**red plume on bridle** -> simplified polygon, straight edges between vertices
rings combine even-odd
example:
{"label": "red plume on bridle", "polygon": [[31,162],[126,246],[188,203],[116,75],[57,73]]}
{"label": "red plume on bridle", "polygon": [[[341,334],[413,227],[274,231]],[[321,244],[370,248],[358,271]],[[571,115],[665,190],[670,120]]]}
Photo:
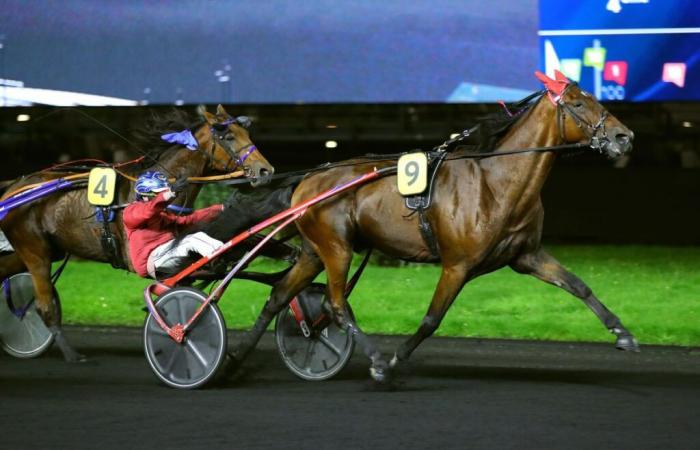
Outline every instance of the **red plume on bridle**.
{"label": "red plume on bridle", "polygon": [[535,71],[536,77],[543,83],[545,87],[548,91],[549,96],[553,103],[556,103],[556,99],[552,96],[558,97],[561,95],[571,81],[567,78],[564,74],[557,70],[555,70],[555,79],[550,78],[545,74],[539,71]]}
{"label": "red plume on bridle", "polygon": [[561,94],[570,82],[570,81],[564,74],[557,70],[555,70],[555,79],[550,78],[545,74],[539,71],[535,72],[536,77],[541,81],[548,90],[557,96]]}

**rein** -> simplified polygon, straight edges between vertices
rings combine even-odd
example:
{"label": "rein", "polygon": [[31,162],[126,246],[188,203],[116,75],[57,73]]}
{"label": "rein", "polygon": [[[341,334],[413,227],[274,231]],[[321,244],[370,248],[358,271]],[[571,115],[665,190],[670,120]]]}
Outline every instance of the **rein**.
{"label": "rein", "polygon": [[48,118],[51,116],[64,111],[77,113],[97,124],[124,141],[139,153],[141,154],[143,159],[150,159],[152,162],[170,175],[174,175],[169,170],[161,165],[157,158],[142,149],[135,143],[103,122],[97,119],[83,111],[70,107],[61,107],[33,120],[34,123],[39,122]]}
{"label": "rein", "polygon": [[[143,150],[133,142],[106,124],[84,112],[73,108],[59,108],[34,120],[35,123],[46,119],[59,112],[66,111],[76,112],[94,122],[126,142],[143,155],[136,159],[122,163],[114,164],[109,164],[102,160],[87,158],[61,163],[42,170],[35,174],[43,174],[62,170],[70,172],[70,167],[65,166],[78,162],[86,162],[91,161],[96,162],[98,166],[111,167],[122,177],[132,182],[136,182],[136,178],[116,168],[129,165],[147,159],[152,161],[171,176],[168,180],[173,183],[177,178],[155,158],[147,152]],[[188,177],[186,181],[198,184],[216,183],[246,176],[245,170],[238,170],[222,175],[217,175],[202,177]],[[250,155],[258,148],[252,143],[241,148],[232,155],[226,146],[222,145],[225,151],[236,165],[232,169],[240,167]],[[47,180],[21,187],[9,193],[4,194],[2,198],[8,198],[43,185]],[[57,177],[66,180],[78,180],[76,187],[81,187],[84,178],[89,177],[89,172],[82,172],[64,177]],[[212,140],[212,149],[210,153],[205,153],[209,159],[213,161],[213,153],[217,143]],[[73,168],[79,170],[90,170],[91,167],[82,166]],[[222,140],[214,130],[212,126],[212,137]],[[236,154],[246,149],[245,153],[241,158]]]}
{"label": "rein", "polygon": [[[552,97],[550,90],[544,89],[533,93],[511,106],[518,108],[545,94],[549,95],[551,100],[557,107],[557,121],[561,139],[566,142],[565,127],[565,114],[569,114],[578,126],[589,139],[588,143],[565,144],[556,146],[538,147],[492,152],[469,153],[457,156],[448,156],[443,160],[448,161],[467,159],[480,159],[529,153],[539,153],[590,148],[602,152],[601,139],[606,137],[605,122],[608,116],[607,111],[602,111],[599,121],[594,125],[584,119],[568,104],[563,101],[563,97],[567,90],[577,84],[571,81],[559,95]],[[279,180],[305,176],[309,174],[335,168],[363,165],[372,161],[381,162],[394,161],[406,152],[394,154],[384,155],[365,155],[365,161],[346,163],[326,163],[312,168],[270,175],[268,180]],[[188,181],[196,184],[221,183],[228,185],[249,184],[249,179],[234,179],[245,176],[245,171],[236,171],[228,174],[203,177],[189,177]],[[233,169],[240,167],[252,153],[259,149],[253,143],[231,153],[226,145],[221,145],[236,164]],[[464,131],[454,138],[446,140],[431,151],[440,153],[446,152],[448,147],[464,140],[477,130],[480,124]],[[77,111],[96,122],[134,146],[142,153],[146,154],[134,144],[104,124],[81,111]],[[6,198],[42,184],[38,183],[18,189]],[[217,140],[221,141],[225,138],[219,134],[215,128],[211,126],[212,136]],[[83,173],[65,177],[65,179],[76,179],[87,177],[89,173]],[[212,149],[207,155],[211,160],[217,143],[212,140]],[[120,171],[116,171],[122,176],[132,181],[136,179]],[[235,122],[237,118],[232,118],[220,125],[226,125]],[[237,154],[245,149],[245,153],[240,158]],[[598,137],[598,132],[602,127],[603,135]],[[519,113],[512,114],[506,109],[509,115],[513,116]]]}
{"label": "rein", "polygon": [[[563,101],[563,96],[568,89],[577,84],[571,81],[558,96],[553,97],[548,89],[544,89],[531,94],[512,105],[517,109],[546,94],[557,107],[557,120],[561,139],[566,143],[566,137],[564,131],[564,110],[572,117],[577,125],[590,140],[586,143],[564,144],[555,146],[537,147],[491,152],[469,153],[462,155],[447,156],[443,161],[450,161],[466,159],[480,159],[529,153],[557,152],[567,150],[575,150],[590,148],[602,152],[601,138],[606,138],[605,121],[609,114],[603,109],[599,121],[594,125],[587,121],[574,111],[570,105]],[[404,153],[375,156],[366,154],[364,161],[345,163],[328,163],[309,169],[270,175],[269,179],[274,180],[291,178],[339,167],[347,167],[367,164],[372,161],[385,162],[396,160]],[[447,152],[447,148],[462,141],[472,135],[481,126],[477,124],[471,128],[467,129],[454,138],[447,140],[438,146],[434,147],[432,151],[438,153]],[[246,180],[232,180],[224,183],[228,185],[245,184]],[[510,117],[520,114],[521,110],[511,113],[506,107],[506,111]],[[602,128],[603,133],[600,137],[597,132]]]}
{"label": "rein", "polygon": [[[446,157],[443,161],[449,161],[467,159],[482,159],[501,156],[505,156],[529,153],[540,153],[589,148],[593,148],[590,144],[582,143],[566,144],[557,146],[541,147],[536,147],[524,149],[517,149],[498,152],[470,153],[463,155]],[[308,169],[303,169],[295,171],[275,174],[268,177],[271,180],[276,180],[297,177],[334,168],[365,165],[371,162],[385,162],[394,161],[407,152],[394,154],[384,155],[377,157],[370,155],[363,157],[367,160],[349,163],[328,163]],[[248,180],[232,180],[222,183],[228,185],[246,184]],[[434,152],[444,152],[447,150],[440,150],[448,141],[439,146],[434,148]],[[452,143],[457,142],[462,139],[458,139]]]}

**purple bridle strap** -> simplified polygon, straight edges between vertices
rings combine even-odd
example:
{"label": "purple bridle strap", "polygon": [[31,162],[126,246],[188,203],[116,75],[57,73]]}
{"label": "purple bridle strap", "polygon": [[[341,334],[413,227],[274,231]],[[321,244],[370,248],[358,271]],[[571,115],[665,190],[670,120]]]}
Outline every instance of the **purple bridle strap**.
{"label": "purple bridle strap", "polygon": [[250,155],[252,153],[257,150],[257,147],[253,144],[251,144],[248,149],[243,156],[239,157],[238,158],[237,162],[238,166],[242,166],[246,160]]}

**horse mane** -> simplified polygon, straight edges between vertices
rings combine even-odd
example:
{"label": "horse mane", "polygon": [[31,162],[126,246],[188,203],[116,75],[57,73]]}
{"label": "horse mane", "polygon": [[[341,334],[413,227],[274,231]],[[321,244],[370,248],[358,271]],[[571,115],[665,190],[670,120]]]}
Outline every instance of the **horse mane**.
{"label": "horse mane", "polygon": [[457,149],[469,152],[489,153],[494,151],[499,143],[513,126],[527,115],[542,96],[545,91],[539,91],[509,105],[503,104],[503,107],[496,112],[477,118],[477,123],[478,127],[473,136],[473,142],[458,146]]}
{"label": "horse mane", "polygon": [[202,120],[194,121],[189,114],[179,109],[173,108],[169,111],[160,115],[153,112],[142,127],[134,130],[134,135],[140,147],[146,149],[143,162],[131,170],[142,170],[152,165],[162,157],[164,153],[175,146],[161,139],[162,134],[182,131],[186,129],[193,131],[205,122]]}
{"label": "horse mane", "polygon": [[17,181],[15,178],[14,180],[10,180],[0,181],[0,196],[2,196],[4,194],[8,187],[15,183]]}

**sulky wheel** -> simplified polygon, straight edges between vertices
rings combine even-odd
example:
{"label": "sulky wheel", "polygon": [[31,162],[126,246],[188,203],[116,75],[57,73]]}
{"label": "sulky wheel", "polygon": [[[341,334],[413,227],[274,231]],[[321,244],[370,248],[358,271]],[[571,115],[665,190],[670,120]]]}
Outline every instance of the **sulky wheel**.
{"label": "sulky wheel", "polygon": [[[30,273],[21,273],[12,276],[1,283],[0,290],[0,343],[5,351],[13,356],[20,358],[32,358],[37,357],[49,349],[54,340],[54,336],[44,323],[37,310],[32,279]],[[60,302],[57,293],[54,289],[54,300],[60,320]]]}
{"label": "sulky wheel", "polygon": [[[217,305],[211,303],[186,334],[182,343],[176,342],[161,328],[151,314],[146,317],[144,328],[144,350],[150,366],[158,378],[168,386],[181,389],[194,389],[202,386],[214,378],[226,355],[226,329],[224,319]],[[179,323],[184,324],[192,317],[197,309],[206,299],[206,295],[200,291],[190,288],[176,288],[167,292],[157,299],[155,305],[169,327]]]}
{"label": "sulky wheel", "polygon": [[276,318],[275,333],[278,350],[286,366],[296,375],[305,380],[318,381],[333,377],[345,367],[353,353],[354,343],[352,336],[341,329],[332,321],[327,310],[324,306],[325,292],[325,285],[313,284],[300,293],[297,298],[303,312],[308,329],[306,337],[290,305],[280,312]]}

